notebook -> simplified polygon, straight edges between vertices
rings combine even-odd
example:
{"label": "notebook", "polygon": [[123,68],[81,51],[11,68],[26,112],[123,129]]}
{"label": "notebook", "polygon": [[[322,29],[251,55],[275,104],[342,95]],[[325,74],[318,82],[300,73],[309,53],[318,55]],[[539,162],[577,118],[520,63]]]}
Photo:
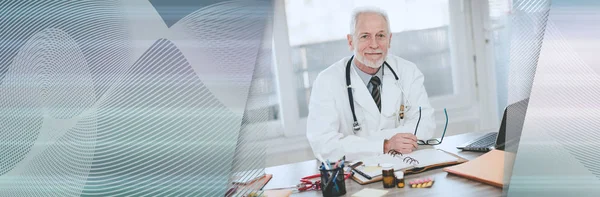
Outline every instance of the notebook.
{"label": "notebook", "polygon": [[506,152],[499,150],[493,150],[468,162],[458,165],[450,167],[444,168],[444,171],[448,172],[448,173],[464,177],[473,180],[478,181],[494,186],[499,187],[503,187],[504,183],[503,182],[505,166],[504,167],[505,162],[508,163],[514,163],[515,153]]}
{"label": "notebook", "polygon": [[[395,171],[403,171],[406,175],[419,173],[434,168],[463,163],[468,160],[439,149],[421,149],[408,154],[393,156],[389,154],[383,154],[362,159],[363,165],[354,168],[360,173],[354,173],[353,179],[360,184],[365,184],[380,181],[382,178],[382,171],[381,164],[386,163],[393,164]],[[407,158],[412,158],[418,162],[412,162]],[[362,174],[372,177],[370,179],[360,174]]]}

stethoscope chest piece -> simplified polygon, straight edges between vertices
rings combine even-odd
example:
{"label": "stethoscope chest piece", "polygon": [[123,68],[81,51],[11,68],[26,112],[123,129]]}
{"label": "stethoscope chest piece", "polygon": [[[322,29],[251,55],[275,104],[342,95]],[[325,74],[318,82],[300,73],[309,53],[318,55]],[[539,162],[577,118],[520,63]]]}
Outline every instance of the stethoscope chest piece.
{"label": "stethoscope chest piece", "polygon": [[358,122],[356,120],[353,124],[353,128],[355,132],[360,130],[361,128]]}

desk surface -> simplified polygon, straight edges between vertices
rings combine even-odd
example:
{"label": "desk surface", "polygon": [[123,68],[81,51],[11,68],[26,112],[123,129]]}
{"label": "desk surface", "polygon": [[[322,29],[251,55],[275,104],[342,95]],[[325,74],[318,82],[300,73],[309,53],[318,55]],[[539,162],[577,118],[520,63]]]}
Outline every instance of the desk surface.
{"label": "desk surface", "polygon": [[[433,177],[436,181],[433,187],[425,189],[409,188],[395,188],[385,189],[388,191],[387,195],[392,196],[463,196],[502,196],[502,189],[473,181],[444,172],[441,168],[413,175],[406,175],[405,181],[423,177]],[[318,173],[318,160],[310,160],[308,161],[295,163],[271,167],[265,169],[266,173],[273,174],[273,177],[264,189],[284,187],[297,184],[302,177]],[[458,155],[469,160],[473,159],[481,155],[481,153],[466,151],[461,151],[455,148],[457,146],[484,134],[486,132],[475,132],[445,137],[442,144],[435,147]],[[350,179],[346,181],[347,197],[365,188],[384,189],[382,183],[378,182],[364,185],[361,185]],[[291,196],[322,196],[321,191],[305,191],[307,192],[296,193]]]}

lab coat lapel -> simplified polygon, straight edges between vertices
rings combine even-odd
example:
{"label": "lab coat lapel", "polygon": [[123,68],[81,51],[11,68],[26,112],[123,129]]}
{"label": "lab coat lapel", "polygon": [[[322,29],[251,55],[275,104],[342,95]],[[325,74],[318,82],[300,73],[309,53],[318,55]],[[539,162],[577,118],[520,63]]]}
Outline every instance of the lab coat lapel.
{"label": "lab coat lapel", "polygon": [[371,119],[375,119],[374,124],[379,122],[380,113],[370,93],[365,84],[360,77],[357,72],[361,72],[363,71],[357,70],[353,67],[353,72],[351,79],[352,86],[354,91],[353,90],[353,95],[355,102],[361,106],[364,110],[368,112],[371,117]]}
{"label": "lab coat lapel", "polygon": [[383,79],[382,100],[382,115],[391,115],[397,111],[395,110],[399,110],[399,106],[397,106],[398,102],[402,99],[401,91],[400,90],[397,86],[397,82],[394,76],[390,70],[386,66],[384,75]]}

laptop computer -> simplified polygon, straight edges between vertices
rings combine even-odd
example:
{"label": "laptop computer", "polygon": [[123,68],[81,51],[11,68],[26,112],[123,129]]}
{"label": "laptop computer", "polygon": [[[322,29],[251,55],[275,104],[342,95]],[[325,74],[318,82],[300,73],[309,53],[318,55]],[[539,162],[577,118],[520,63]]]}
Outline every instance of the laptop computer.
{"label": "laptop computer", "polygon": [[455,148],[465,151],[487,152],[494,149],[503,150],[511,152],[516,152],[521,134],[525,116],[526,114],[529,98],[525,99],[505,107],[500,127],[498,132],[491,132],[461,145]]}

